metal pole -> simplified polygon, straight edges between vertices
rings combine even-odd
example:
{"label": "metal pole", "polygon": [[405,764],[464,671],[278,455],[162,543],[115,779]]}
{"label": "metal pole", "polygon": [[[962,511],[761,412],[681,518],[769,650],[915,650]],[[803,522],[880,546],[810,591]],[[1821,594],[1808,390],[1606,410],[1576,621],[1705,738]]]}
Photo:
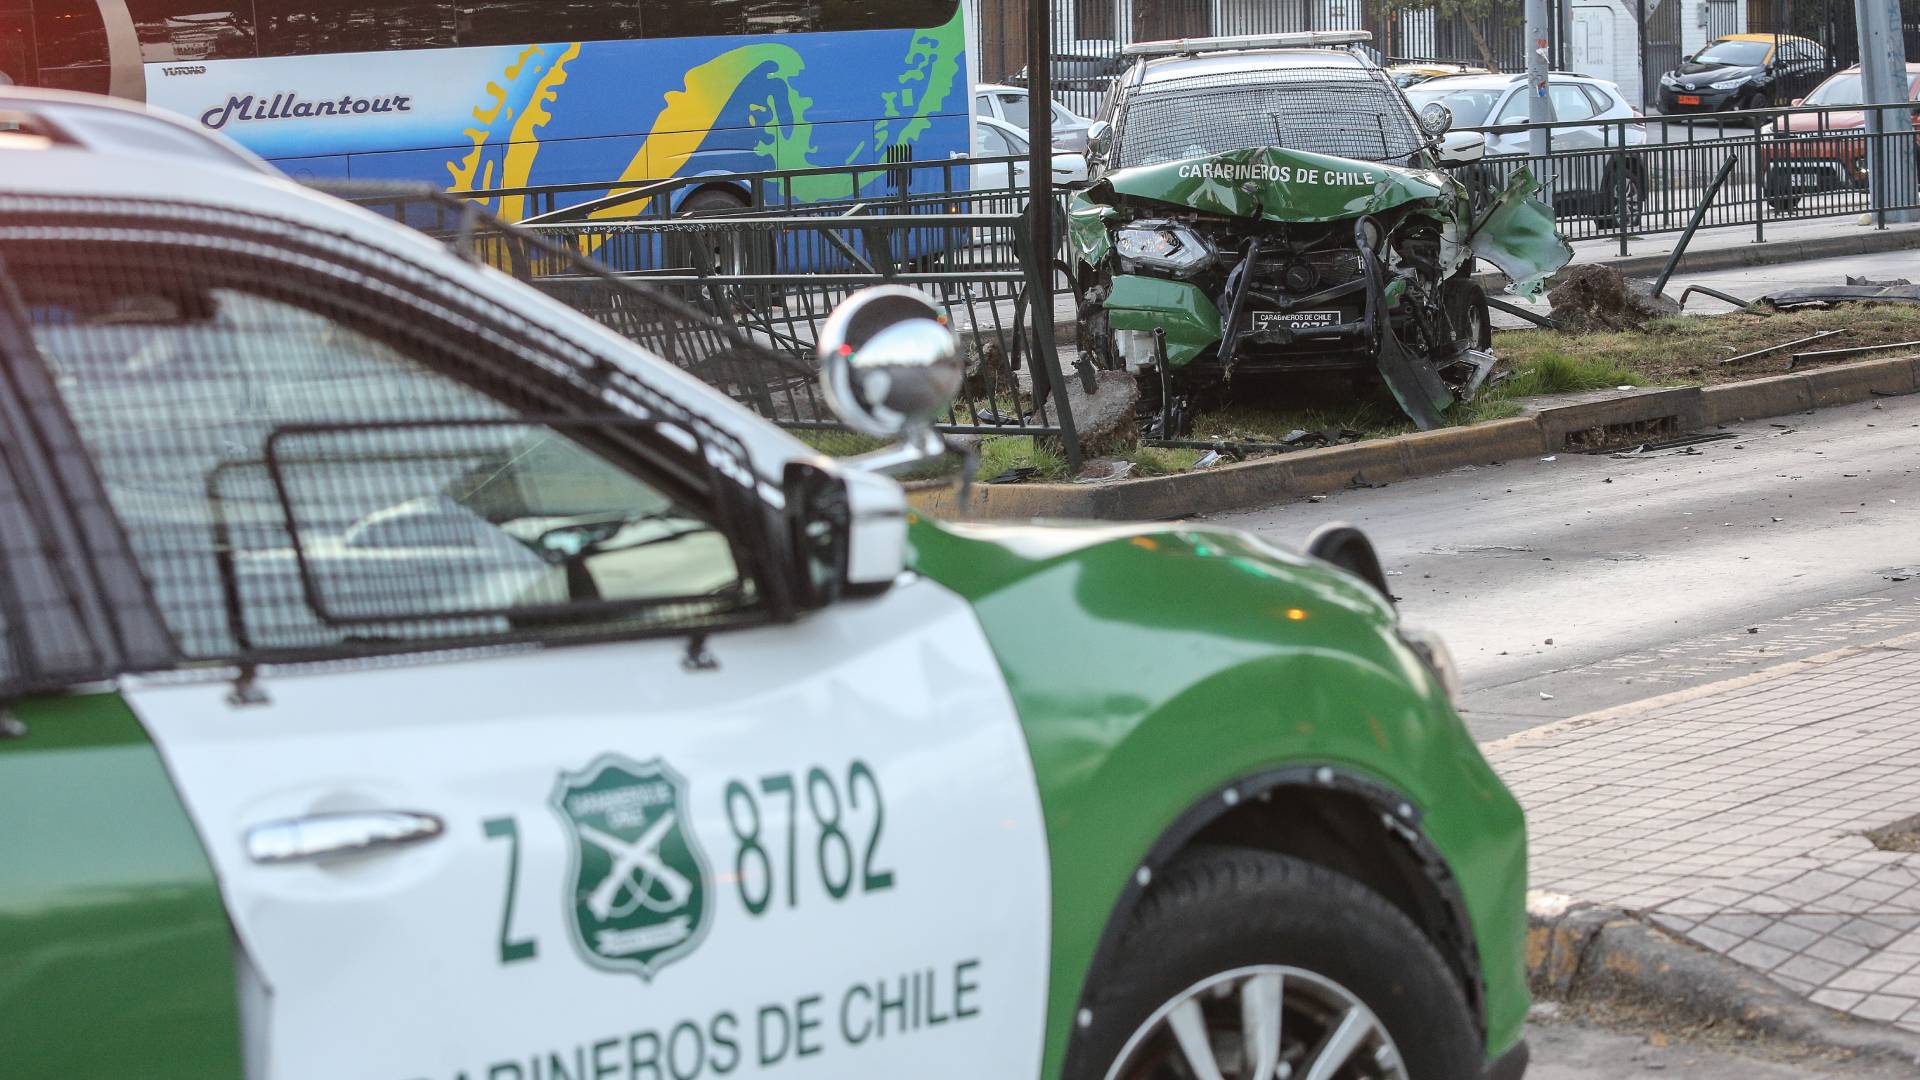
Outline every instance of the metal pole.
{"label": "metal pole", "polygon": [[1682,235],[1669,256],[1651,290],[1653,295],[1660,295],[1705,215],[1737,162],[1736,156],[1730,153],[1697,206],[1694,210]]}
{"label": "metal pole", "polygon": [[1031,368],[1036,382],[1045,377],[1056,413],[1067,464],[1076,473],[1080,465],[1080,448],[1064,385],[1054,337],[1053,254],[1052,114],[1051,49],[1051,3],[1047,0],[1028,0],[1029,179],[1027,221],[1032,232],[1027,245],[1030,305],[1035,347]]}
{"label": "metal pole", "polygon": [[[1907,109],[1867,109],[1870,203],[1878,223],[1915,221],[1915,210],[1889,208],[1913,206],[1916,185],[1911,120]],[[1858,0],[1857,27],[1861,58],[1863,99],[1867,104],[1906,105],[1909,99],[1901,0]]]}
{"label": "metal pole", "polygon": [[1534,162],[1534,172],[1541,185],[1541,195],[1548,205],[1552,205],[1552,191],[1549,161],[1550,141],[1549,131],[1543,126],[1552,120],[1551,104],[1548,94],[1551,53],[1550,12],[1552,0],[1525,0],[1525,34],[1528,45],[1526,60],[1530,131],[1529,153]]}

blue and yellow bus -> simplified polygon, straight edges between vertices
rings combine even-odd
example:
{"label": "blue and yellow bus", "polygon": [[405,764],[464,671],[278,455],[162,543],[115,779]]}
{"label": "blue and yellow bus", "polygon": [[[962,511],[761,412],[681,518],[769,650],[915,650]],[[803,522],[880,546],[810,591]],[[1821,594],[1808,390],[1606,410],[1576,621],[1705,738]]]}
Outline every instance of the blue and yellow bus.
{"label": "blue and yellow bus", "polygon": [[[300,179],[418,180],[461,191],[713,175],[715,184],[682,186],[674,197],[716,206],[747,199],[720,174],[847,165],[943,161],[970,149],[971,68],[962,0],[0,0],[0,70],[16,83],[113,93],[174,110],[229,136]],[[802,202],[849,195],[846,177],[789,180],[783,198]],[[508,198],[493,208],[511,219],[526,212],[524,200]]]}

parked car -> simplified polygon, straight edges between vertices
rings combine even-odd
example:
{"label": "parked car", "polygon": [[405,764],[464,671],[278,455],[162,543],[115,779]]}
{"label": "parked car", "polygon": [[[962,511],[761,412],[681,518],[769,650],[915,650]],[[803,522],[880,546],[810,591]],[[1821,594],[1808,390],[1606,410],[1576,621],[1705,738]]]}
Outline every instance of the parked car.
{"label": "parked car", "polygon": [[1555,271],[1571,257],[1523,173],[1479,214],[1471,214],[1465,189],[1449,171],[1478,158],[1482,140],[1470,135],[1446,142],[1447,108],[1431,103],[1418,118],[1403,93],[1370,58],[1348,47],[1370,36],[1357,30],[1141,44],[1091,133],[1092,183],[1074,198],[1069,214],[1083,352],[1108,367],[1136,372],[1145,398],[1213,393],[1255,379],[1337,375],[1370,390],[1382,384],[1416,425],[1437,427],[1445,410],[1473,396],[1492,365],[1484,294],[1474,280],[1473,263],[1482,258],[1523,287]]}
{"label": "parked car", "polygon": [[[1866,136],[1867,112],[1859,107],[1864,97],[1859,66],[1834,74],[1804,98],[1791,103],[1796,106],[1819,107],[1821,111],[1782,114],[1762,129],[1761,158],[1764,190],[1770,206],[1779,211],[1795,210],[1803,197],[1823,192],[1867,189],[1870,139]],[[1907,64],[1911,97],[1920,103],[1920,61]],[[1920,162],[1920,109],[1908,114],[1916,129],[1916,160]]]}
{"label": "parked car", "polygon": [[[1024,132],[1009,123],[986,117],[976,117],[974,136],[974,156],[996,158],[1028,154],[1030,146]],[[975,164],[970,167],[970,180],[973,190],[994,190],[1025,186],[1029,173],[1026,161],[1002,162]],[[1084,183],[1087,177],[1087,162],[1084,154],[1055,147],[1051,156],[1052,178],[1055,187],[1069,187]]]}
{"label": "parked car", "polygon": [[1416,61],[1389,65],[1386,70],[1395,83],[1403,89],[1437,78],[1466,75],[1490,74],[1489,69],[1468,64],[1441,62]]}
{"label": "parked car", "polygon": [[[831,460],[613,326],[675,354],[793,369],[733,329],[466,206],[456,249],[285,180],[180,121],[73,95],[4,91],[0,109],[58,137],[0,139],[0,398],[7,416],[0,476],[0,700],[0,992],[8,1077],[78,1080],[329,1080],[370,1077],[807,1074],[857,1079],[1155,1078],[1179,1060],[1210,1076],[1244,1045],[1259,1076],[1518,1078],[1524,1069],[1526,847],[1522,814],[1457,715],[1445,647],[1401,624],[1373,549],[1355,529],[1331,528],[1294,553],[1227,529],[949,525],[914,514],[888,471],[946,453],[930,422],[964,377],[958,345],[933,302],[897,285],[856,296],[821,326],[814,359],[841,422],[892,447]],[[471,256],[471,230],[611,292],[618,306],[605,325]]]}
{"label": "parked car", "polygon": [[[1024,88],[999,84],[980,84],[975,91],[975,116],[1005,122],[1020,131],[1024,137],[1030,126],[1030,103],[1028,91]],[[1053,145],[1058,149],[1080,152],[1086,149],[1086,131],[1091,122],[1076,115],[1058,102],[1051,104]]]}
{"label": "parked car", "polygon": [[1833,66],[1827,50],[1815,41],[1800,36],[1752,33],[1723,36],[1683,61],[1678,68],[1661,75],[1658,96],[1658,111],[1667,116],[1759,109],[1790,99],[1818,81]]}
{"label": "parked car", "polygon": [[[1115,77],[1126,70],[1128,64],[1121,56],[1120,46],[1111,39],[1082,39],[1055,43],[1050,72],[1054,92],[1104,93]],[[1023,67],[1011,78],[1015,84],[1026,85],[1027,69]]]}
{"label": "parked car", "polygon": [[[1557,217],[1593,216],[1610,229],[1622,215],[1629,229],[1642,220],[1650,179],[1643,159],[1632,155],[1623,162],[1602,153],[1580,154],[1612,147],[1644,145],[1647,136],[1640,112],[1627,103],[1615,83],[1581,75],[1560,72],[1550,76],[1548,102],[1554,123],[1590,121],[1594,123],[1551,129],[1551,151],[1577,155],[1554,163],[1553,197]],[[1529,102],[1524,74],[1441,77],[1413,86],[1405,92],[1416,108],[1437,102],[1451,109],[1455,129],[1484,128],[1489,160],[1464,170],[1462,176],[1472,192],[1476,205],[1483,205],[1504,187],[1505,176],[1517,163],[1517,157],[1531,152],[1529,132],[1516,128],[1529,122]]]}

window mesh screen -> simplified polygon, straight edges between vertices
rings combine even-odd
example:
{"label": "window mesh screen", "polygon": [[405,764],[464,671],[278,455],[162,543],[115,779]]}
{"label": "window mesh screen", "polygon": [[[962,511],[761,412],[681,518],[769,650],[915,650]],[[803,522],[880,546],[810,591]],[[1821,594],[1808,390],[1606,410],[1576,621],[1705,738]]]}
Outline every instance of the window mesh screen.
{"label": "window mesh screen", "polygon": [[1408,157],[1424,145],[1412,116],[1398,90],[1380,73],[1371,69],[1302,67],[1264,71],[1206,75],[1149,84],[1129,98],[1121,119],[1117,160],[1122,167],[1148,165],[1254,147],[1279,147],[1368,161],[1389,162]]}
{"label": "window mesh screen", "polygon": [[[484,320],[460,308],[444,283],[401,279],[426,273],[389,259],[372,265],[316,250],[348,243],[309,231],[272,238],[225,226],[186,231],[150,219],[134,230],[0,202],[0,253],[22,298],[35,342],[90,453],[164,615],[185,656],[326,655],[432,642],[668,629],[755,617],[755,589],[727,539],[725,499],[713,502],[713,464],[736,480],[750,478],[738,446],[611,365],[506,314]],[[656,447],[662,475],[611,483],[605,453],[632,463],[642,443]],[[581,411],[585,391],[628,414],[612,421],[507,422]]]}

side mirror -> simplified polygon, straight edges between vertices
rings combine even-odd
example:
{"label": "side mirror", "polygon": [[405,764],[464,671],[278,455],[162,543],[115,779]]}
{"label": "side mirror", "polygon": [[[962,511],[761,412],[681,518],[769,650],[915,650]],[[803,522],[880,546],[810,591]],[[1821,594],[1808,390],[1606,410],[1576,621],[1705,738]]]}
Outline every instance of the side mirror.
{"label": "side mirror", "polygon": [[1429,103],[1420,110],[1419,119],[1422,130],[1431,137],[1439,137],[1452,129],[1453,117],[1450,109],[1441,102],[1436,101]]}
{"label": "side mirror", "polygon": [[1090,164],[1105,164],[1110,147],[1112,134],[1111,124],[1104,120],[1095,120],[1087,130],[1087,148],[1086,155]]}
{"label": "side mirror", "polygon": [[947,448],[933,426],[935,418],[951,405],[965,374],[956,338],[940,309],[925,294],[903,286],[888,285],[863,289],[840,304],[823,324],[816,347],[822,390],[831,409],[850,428],[862,434],[899,441],[901,445],[851,459],[847,464],[874,471],[890,471],[943,455]]}
{"label": "side mirror", "polygon": [[1436,152],[1437,162],[1445,168],[1469,164],[1481,160],[1485,155],[1487,147],[1484,135],[1477,132],[1461,131],[1448,133],[1442,140]]}

